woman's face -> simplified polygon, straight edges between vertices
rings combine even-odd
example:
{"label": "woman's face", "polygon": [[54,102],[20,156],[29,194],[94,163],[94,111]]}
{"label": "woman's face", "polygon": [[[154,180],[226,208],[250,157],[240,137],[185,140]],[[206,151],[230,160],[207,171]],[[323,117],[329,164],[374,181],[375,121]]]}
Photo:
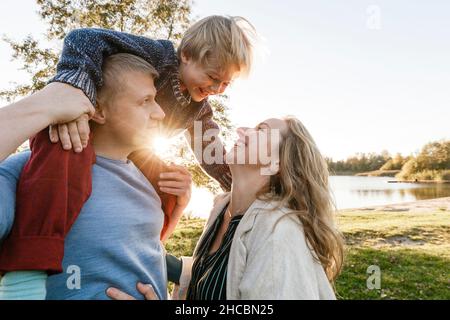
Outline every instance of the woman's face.
{"label": "woman's face", "polygon": [[[252,128],[245,127],[241,127],[237,129],[238,138],[233,147],[226,155],[226,161],[228,165],[247,166],[255,166],[263,168],[272,167],[279,164],[279,150],[283,137],[287,135],[288,129],[286,122],[283,120],[275,118],[271,118],[259,123],[256,127]],[[271,172],[271,174],[275,174],[277,172]]]}

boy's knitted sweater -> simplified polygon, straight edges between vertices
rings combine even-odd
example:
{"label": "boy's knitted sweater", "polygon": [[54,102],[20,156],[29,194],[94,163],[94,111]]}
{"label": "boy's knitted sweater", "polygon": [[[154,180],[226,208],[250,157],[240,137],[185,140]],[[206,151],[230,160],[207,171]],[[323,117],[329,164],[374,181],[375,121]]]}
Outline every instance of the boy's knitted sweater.
{"label": "boy's knitted sweater", "polygon": [[[216,149],[226,153],[218,137],[219,127],[212,119],[213,113],[211,106],[206,99],[200,102],[196,102],[181,92],[178,72],[179,62],[173,43],[167,40],[154,40],[144,37],[105,29],[89,28],[72,30],[65,38],[62,54],[57,67],[57,75],[50,82],[61,82],[69,84],[82,90],[94,106],[96,102],[96,87],[102,86],[102,64],[105,57],[118,53],[129,53],[141,57],[151,64],[158,72],[160,76],[154,83],[157,90],[156,100],[166,114],[163,124],[166,133],[169,137],[188,129],[190,134],[191,147],[204,170],[212,177],[218,181],[225,190],[229,190],[231,185],[231,176],[228,165],[222,162],[210,164],[203,161],[203,156],[199,158],[199,148],[194,148],[194,141],[201,141],[202,150],[211,142],[220,144],[220,148]],[[210,134],[207,139],[194,135],[194,121],[201,121],[201,129],[202,135],[211,128],[215,138],[211,139]]]}

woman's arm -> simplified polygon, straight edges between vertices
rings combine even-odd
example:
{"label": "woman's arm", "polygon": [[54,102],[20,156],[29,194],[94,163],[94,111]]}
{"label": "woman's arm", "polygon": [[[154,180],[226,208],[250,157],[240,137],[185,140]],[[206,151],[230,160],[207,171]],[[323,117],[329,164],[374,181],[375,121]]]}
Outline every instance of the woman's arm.
{"label": "woman's arm", "polygon": [[[182,257],[182,270],[179,283],[174,286],[174,290],[172,294],[172,300],[185,300],[188,286],[190,282],[192,265],[192,257]],[[148,284],[144,284],[140,282],[137,285],[138,291],[143,295],[146,300],[159,300],[152,286]],[[111,298],[115,300],[135,300],[135,298],[124,292],[114,287],[111,287],[106,290],[106,294]]]}
{"label": "woman's arm", "polygon": [[[0,109],[0,162],[10,154],[14,152],[24,141],[51,124],[68,122],[73,120],[84,114],[88,115],[92,115],[95,111],[87,98],[82,94],[73,94],[68,97],[62,94],[67,91],[81,92],[81,91],[61,83],[48,84],[44,89],[28,97],[17,102]],[[64,106],[61,106],[61,101],[64,101]]]}

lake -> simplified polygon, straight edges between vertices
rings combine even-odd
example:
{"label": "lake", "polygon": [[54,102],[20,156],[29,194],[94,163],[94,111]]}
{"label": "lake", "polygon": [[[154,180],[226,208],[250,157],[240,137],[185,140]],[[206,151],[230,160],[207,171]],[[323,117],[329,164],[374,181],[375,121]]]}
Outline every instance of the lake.
{"label": "lake", "polygon": [[[427,184],[405,183],[388,183],[389,180],[393,180],[396,178],[388,177],[368,177],[346,176],[330,176],[330,184],[336,201],[337,209],[346,209],[389,204],[444,197],[450,197],[450,184]],[[206,218],[208,215],[213,203],[213,195],[206,189],[193,188],[191,201],[186,211],[190,215],[198,217]]]}
{"label": "lake", "polygon": [[333,191],[338,209],[358,208],[368,206],[382,205],[406,202],[444,197],[450,197],[450,184],[431,184],[409,183],[388,183],[388,181],[396,179],[391,177],[368,177],[346,176],[330,176],[330,182],[331,188]]}

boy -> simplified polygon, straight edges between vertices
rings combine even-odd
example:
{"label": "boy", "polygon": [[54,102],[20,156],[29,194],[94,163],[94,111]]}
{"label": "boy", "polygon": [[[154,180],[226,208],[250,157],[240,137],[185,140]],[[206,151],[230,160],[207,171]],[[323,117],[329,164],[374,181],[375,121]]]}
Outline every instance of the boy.
{"label": "boy", "polygon": [[[161,201],[156,191],[147,179],[127,157],[135,150],[148,143],[148,138],[158,133],[159,125],[165,114],[155,100],[156,92],[153,81],[157,76],[156,70],[144,60],[129,54],[117,54],[106,58],[104,65],[104,84],[97,97],[97,108],[92,120],[93,139],[91,146],[84,152],[95,151],[96,162],[92,169],[92,194],[82,208],[79,216],[65,239],[63,266],[65,272],[47,278],[47,299],[107,299],[105,292],[112,282],[121,287],[126,287],[138,297],[137,291],[132,284],[142,277],[151,282],[161,300],[166,297],[167,285],[165,254],[160,238],[164,217],[161,207]],[[7,272],[0,288],[0,297],[13,299],[16,292],[20,298],[42,298],[45,294],[45,281],[46,275],[44,271]],[[0,165],[0,192],[8,197],[19,174],[21,168],[29,156],[29,151],[12,157]],[[182,212],[189,198],[189,187],[186,183],[180,190],[175,214]],[[8,219],[7,225],[11,225],[14,207],[10,195],[8,200],[0,208],[6,211],[0,216]],[[189,181],[189,175],[180,169],[184,176],[179,180]]]}
{"label": "boy", "polygon": [[[202,134],[210,129],[216,129],[214,142],[220,145],[218,126],[212,119],[212,110],[207,100],[208,95],[222,93],[231,81],[241,73],[248,71],[251,65],[252,46],[248,34],[238,25],[244,19],[233,17],[210,16],[189,27],[176,53],[172,42],[164,40],[153,40],[143,37],[102,29],[82,29],[73,31],[66,36],[57,75],[52,81],[64,82],[82,90],[93,104],[96,99],[96,86],[102,85],[101,65],[105,57],[117,52],[127,52],[141,57],[155,67],[160,76],[155,83],[157,91],[156,99],[166,114],[162,125],[169,136],[187,128],[192,138],[194,131],[194,121],[200,121]],[[15,213],[29,222],[15,225],[9,237],[0,248],[0,271],[43,270],[51,274],[60,272],[64,246],[64,238],[91,192],[91,167],[95,159],[85,152],[80,153],[62,152],[59,146],[48,147],[48,137],[43,130],[35,138],[30,159],[22,172],[17,191],[17,202],[22,204]],[[86,119],[59,126],[59,135],[63,143],[75,149],[81,146],[77,132],[86,131]],[[227,164],[208,164],[201,162],[202,168],[228,190],[231,184],[231,177]],[[174,228],[174,221],[165,222],[169,231]],[[190,140],[193,146],[195,139],[201,139],[204,148],[207,144],[200,136]],[[47,221],[45,229],[40,224],[31,221]],[[66,92],[69,98],[74,92]],[[167,187],[171,187],[171,183],[165,182]],[[145,157],[141,151],[140,160]]]}

